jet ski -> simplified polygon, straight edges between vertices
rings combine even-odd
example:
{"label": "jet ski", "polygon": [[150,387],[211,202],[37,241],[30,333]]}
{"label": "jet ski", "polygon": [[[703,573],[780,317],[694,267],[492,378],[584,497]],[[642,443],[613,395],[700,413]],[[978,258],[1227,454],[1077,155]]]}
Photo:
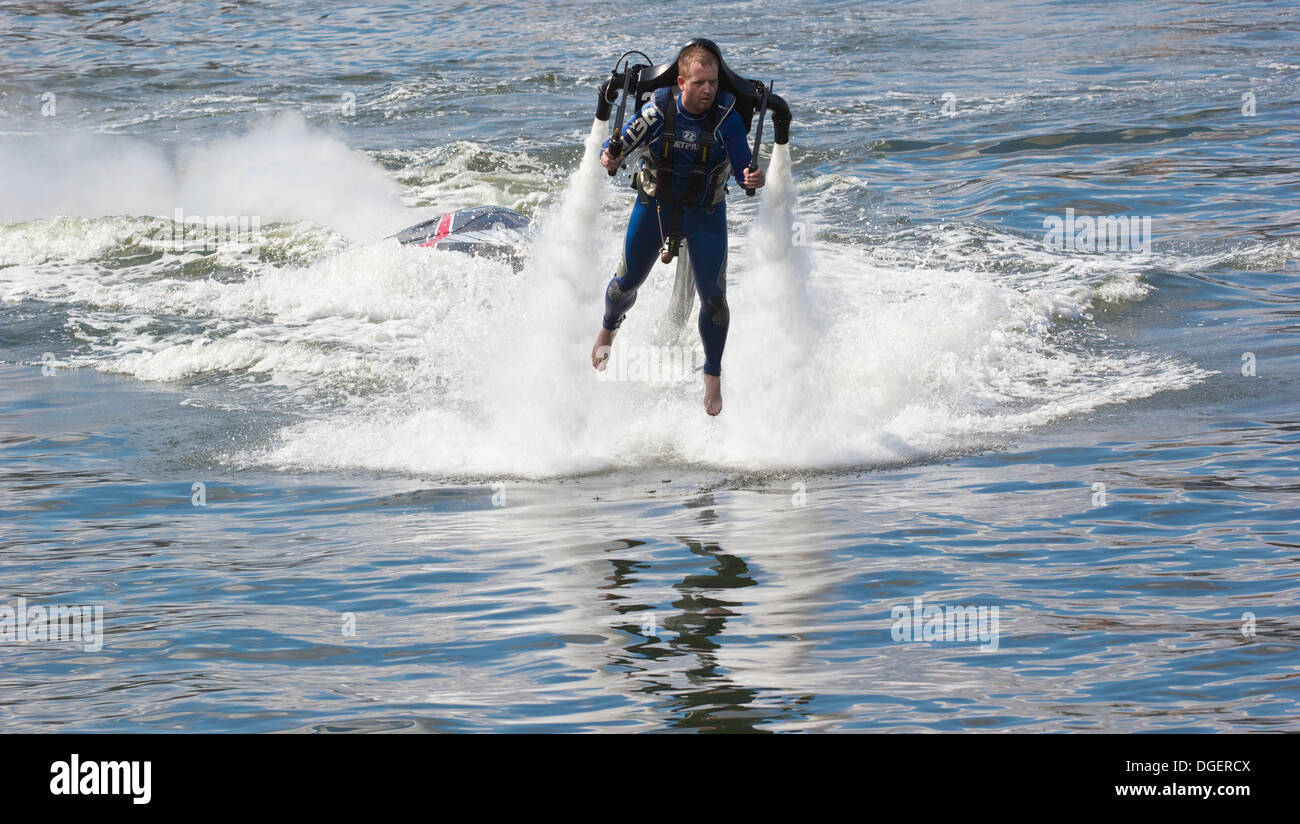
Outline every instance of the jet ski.
{"label": "jet ski", "polygon": [[519,212],[501,206],[477,206],[458,210],[421,222],[399,232],[395,236],[401,244],[417,246],[507,260],[516,270],[521,267],[528,246],[532,239],[531,221]]}

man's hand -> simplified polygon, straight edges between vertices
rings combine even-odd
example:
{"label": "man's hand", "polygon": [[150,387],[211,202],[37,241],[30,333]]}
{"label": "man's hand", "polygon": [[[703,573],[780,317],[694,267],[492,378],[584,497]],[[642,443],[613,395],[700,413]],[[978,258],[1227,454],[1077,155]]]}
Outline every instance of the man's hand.
{"label": "man's hand", "polygon": [[617,171],[623,160],[622,156],[615,157],[611,156],[608,149],[604,149],[600,157],[600,161],[603,167],[612,172]]}
{"label": "man's hand", "polygon": [[765,172],[760,168],[754,170],[746,169],[744,179],[745,188],[750,189],[758,189],[765,185]]}

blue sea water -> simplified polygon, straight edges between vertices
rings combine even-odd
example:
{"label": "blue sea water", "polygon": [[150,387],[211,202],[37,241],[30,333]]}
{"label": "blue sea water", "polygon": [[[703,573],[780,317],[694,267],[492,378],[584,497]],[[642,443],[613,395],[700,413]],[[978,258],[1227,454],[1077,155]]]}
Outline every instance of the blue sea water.
{"label": "blue sea water", "polygon": [[[608,4],[380,4],[0,4],[0,723],[4,731],[962,731],[1224,732],[1294,730],[1300,725],[1298,307],[1300,296],[1300,11],[1285,2],[804,3],[645,4],[611,13]],[[588,360],[632,194],[593,165],[595,89],[627,48],[665,62],[691,36],[712,36],[744,76],[774,80],[795,114],[789,151],[763,150],[772,183],[758,197],[730,196],[729,333],[721,417],[703,415],[698,375],[670,381],[598,380]],[[533,217],[538,241],[524,266],[396,245],[391,233],[448,210],[490,202]],[[102,607],[102,644],[6,636],[4,619],[21,605]],[[258,247],[168,248],[176,213],[255,218]],[[673,271],[658,266],[619,336],[630,347],[656,345]],[[1050,226],[1068,218],[1131,218],[1133,248],[1054,244]],[[979,634],[947,637],[924,608],[979,614]],[[671,344],[696,345],[692,323]]]}

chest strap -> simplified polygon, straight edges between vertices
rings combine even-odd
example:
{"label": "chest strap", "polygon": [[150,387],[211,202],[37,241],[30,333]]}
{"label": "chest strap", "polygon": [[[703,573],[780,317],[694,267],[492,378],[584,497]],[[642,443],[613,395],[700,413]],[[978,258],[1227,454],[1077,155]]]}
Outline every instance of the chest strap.
{"label": "chest strap", "polygon": [[717,104],[711,107],[702,125],[699,140],[700,147],[691,168],[688,182],[683,193],[677,193],[673,175],[675,146],[678,136],[676,131],[678,99],[670,95],[662,133],[664,137],[660,151],[654,155],[656,170],[656,197],[663,202],[694,206],[700,205],[708,184],[710,158],[716,155],[714,135],[717,125]]}

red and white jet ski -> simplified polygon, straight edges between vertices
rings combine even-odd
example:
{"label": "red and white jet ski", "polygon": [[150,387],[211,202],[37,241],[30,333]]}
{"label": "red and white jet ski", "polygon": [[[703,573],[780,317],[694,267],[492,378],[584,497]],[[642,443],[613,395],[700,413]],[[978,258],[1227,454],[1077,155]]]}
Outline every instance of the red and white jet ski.
{"label": "red and white jet ski", "polygon": [[517,269],[521,264],[532,236],[530,220],[521,213],[499,206],[479,206],[457,210],[425,221],[398,232],[396,236],[400,243],[476,255],[508,259]]}

